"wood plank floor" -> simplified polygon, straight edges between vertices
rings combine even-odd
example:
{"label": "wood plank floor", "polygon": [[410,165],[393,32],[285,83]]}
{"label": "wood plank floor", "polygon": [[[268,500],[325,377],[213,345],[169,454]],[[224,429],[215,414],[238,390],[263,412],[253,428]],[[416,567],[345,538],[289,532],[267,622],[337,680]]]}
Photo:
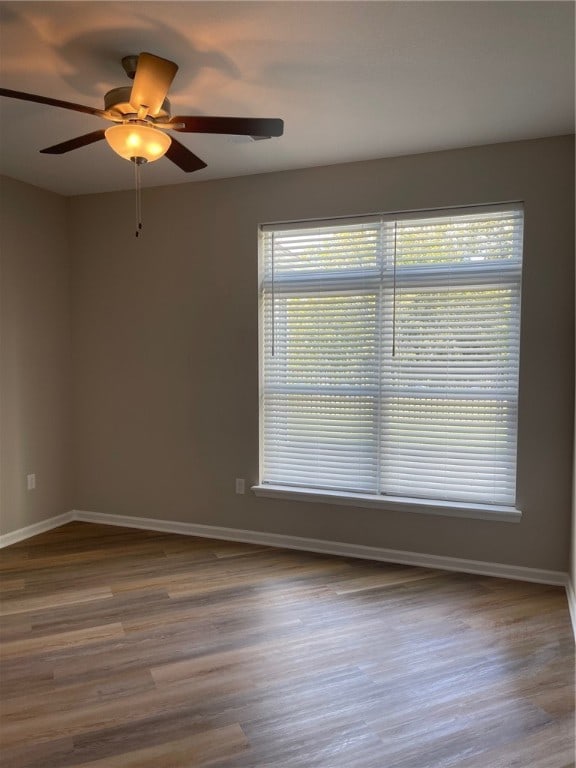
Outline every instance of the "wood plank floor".
{"label": "wood plank floor", "polygon": [[567,768],[574,765],[574,650],[565,595],[562,588],[83,523],[73,523],[2,550],[1,765],[5,768],[205,768]]}

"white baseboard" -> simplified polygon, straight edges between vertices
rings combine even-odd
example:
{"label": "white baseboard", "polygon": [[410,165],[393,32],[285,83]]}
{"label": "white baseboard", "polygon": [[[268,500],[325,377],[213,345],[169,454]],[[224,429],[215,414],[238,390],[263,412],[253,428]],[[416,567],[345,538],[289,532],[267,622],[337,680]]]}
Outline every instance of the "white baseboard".
{"label": "white baseboard", "polygon": [[69,522],[78,521],[224,540],[343,556],[422,567],[562,586],[566,586],[573,625],[576,629],[576,599],[573,588],[567,581],[566,574],[562,572],[496,563],[449,557],[399,550],[240,529],[110,514],[78,510],[73,510],[66,513],[4,535],[0,537],[0,548],[10,545]]}
{"label": "white baseboard", "polygon": [[70,511],[65,513],[25,527],[6,534],[0,535],[0,548],[3,548],[58,527],[70,522],[74,519],[74,512]]}
{"label": "white baseboard", "polygon": [[346,543],[240,529],[100,513],[76,510],[72,513],[75,520],[186,535],[255,544],[386,562],[482,575],[548,584],[565,586],[567,576],[562,572],[450,557]]}
{"label": "white baseboard", "polygon": [[576,642],[576,594],[574,585],[571,580],[569,575],[566,578],[566,592],[568,603],[569,610],[575,642]]}

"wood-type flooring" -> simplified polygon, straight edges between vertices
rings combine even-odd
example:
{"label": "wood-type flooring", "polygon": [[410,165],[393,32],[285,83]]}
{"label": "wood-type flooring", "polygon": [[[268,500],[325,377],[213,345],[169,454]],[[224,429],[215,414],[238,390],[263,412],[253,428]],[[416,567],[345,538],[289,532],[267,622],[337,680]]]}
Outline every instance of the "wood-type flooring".
{"label": "wood-type flooring", "polygon": [[574,768],[574,645],[563,588],[130,529],[75,522],[1,550],[1,766],[7,768],[449,768]]}

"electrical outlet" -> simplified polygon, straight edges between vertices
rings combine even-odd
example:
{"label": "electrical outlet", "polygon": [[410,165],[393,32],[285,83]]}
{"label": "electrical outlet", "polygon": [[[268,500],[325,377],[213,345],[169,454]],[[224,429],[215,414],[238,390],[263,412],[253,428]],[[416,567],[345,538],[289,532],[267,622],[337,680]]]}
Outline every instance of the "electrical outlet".
{"label": "electrical outlet", "polygon": [[35,474],[27,474],[26,478],[27,484],[27,489],[28,491],[33,490],[36,488],[36,479]]}
{"label": "electrical outlet", "polygon": [[236,478],[235,483],[235,490],[236,494],[244,494],[245,492],[245,480],[241,478]]}

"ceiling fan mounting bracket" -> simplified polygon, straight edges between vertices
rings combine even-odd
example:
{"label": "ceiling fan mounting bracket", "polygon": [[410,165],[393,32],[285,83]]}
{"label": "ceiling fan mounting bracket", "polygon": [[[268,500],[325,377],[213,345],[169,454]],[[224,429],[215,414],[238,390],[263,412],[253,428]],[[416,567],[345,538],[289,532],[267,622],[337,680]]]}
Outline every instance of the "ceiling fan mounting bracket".
{"label": "ceiling fan mounting bracket", "polygon": [[135,76],[139,57],[138,55],[128,55],[122,58],[122,65],[129,79],[133,80]]}

